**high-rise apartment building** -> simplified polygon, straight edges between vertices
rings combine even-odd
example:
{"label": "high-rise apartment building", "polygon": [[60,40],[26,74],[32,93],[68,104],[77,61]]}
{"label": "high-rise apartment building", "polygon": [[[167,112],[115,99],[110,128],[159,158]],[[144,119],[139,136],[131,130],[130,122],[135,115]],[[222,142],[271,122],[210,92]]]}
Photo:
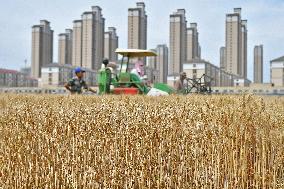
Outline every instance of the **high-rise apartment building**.
{"label": "high-rise apartment building", "polygon": [[242,43],[241,48],[241,70],[240,75],[245,78],[247,78],[247,20],[242,20],[241,23],[241,45]]}
{"label": "high-rise apartment building", "polygon": [[157,70],[159,71],[159,82],[163,83],[167,83],[168,67],[168,49],[167,45],[163,44],[165,45],[158,45],[156,49],[157,56],[156,59],[157,63],[156,61]]}
{"label": "high-rise apartment building", "polygon": [[95,70],[99,70],[101,67],[102,62],[104,57],[104,41],[105,23],[105,19],[102,14],[102,9],[98,6],[93,6],[92,9],[92,11],[95,15],[95,50],[95,60],[93,69]]}
{"label": "high-rise apartment building", "polygon": [[280,57],[270,61],[270,69],[271,83],[275,86],[284,86],[284,56]]}
{"label": "high-rise apartment building", "polygon": [[32,59],[31,68],[31,76],[35,78],[40,78],[41,76],[41,67],[44,65],[52,63],[53,59],[53,30],[51,30],[50,24],[51,23],[46,20],[41,20],[39,25],[34,25],[32,28],[32,55],[31,61]]}
{"label": "high-rise apartment building", "polygon": [[118,47],[118,37],[116,32],[116,28],[114,27],[109,27],[107,32],[105,32],[104,37],[104,58],[106,58],[110,60],[108,61],[116,62],[118,58],[116,53],[115,52],[115,51]]}
{"label": "high-rise apartment building", "polygon": [[234,13],[226,15],[226,55],[225,70],[233,74],[238,75],[242,77],[246,77],[247,63],[247,21],[243,20],[241,20],[241,8],[234,8]]}
{"label": "high-rise apartment building", "polygon": [[177,75],[181,72],[182,68],[182,64],[186,61],[186,53],[187,51],[186,46],[187,48],[186,41],[186,35],[187,23],[185,15],[185,9],[178,9],[177,11],[170,15],[170,61],[168,67],[168,74],[171,75]]}
{"label": "high-rise apartment building", "polygon": [[221,47],[220,50],[220,69],[224,69],[225,68],[226,56],[226,48],[225,47]]}
{"label": "high-rise apartment building", "polygon": [[101,8],[97,6],[94,6],[90,12],[84,12],[82,15],[82,66],[86,68],[97,70],[99,70],[101,66],[104,54],[104,19],[102,16],[101,12]]}
{"label": "high-rise apartment building", "polygon": [[73,21],[73,28],[72,45],[72,65],[77,67],[82,66],[82,20],[77,20]]}
{"label": "high-rise apartment building", "polygon": [[61,64],[72,64],[72,30],[70,29],[66,29],[65,33],[63,33],[59,34],[58,45],[58,63]]}
{"label": "high-rise apartment building", "polygon": [[[151,68],[152,69],[157,69],[157,57],[155,56],[151,56],[146,59],[148,59],[147,62],[147,67]],[[149,49],[152,51],[156,53],[157,53],[156,49]]]}
{"label": "high-rise apartment building", "polygon": [[90,69],[94,69],[95,61],[95,18],[95,14],[92,13],[94,12],[89,11],[91,12],[84,12],[82,15],[82,67],[88,68]]}
{"label": "high-rise apartment building", "polygon": [[137,2],[136,4],[136,8],[129,8],[128,11],[128,48],[131,49],[147,49],[147,17],[145,9],[145,4],[142,2]]}
{"label": "high-rise apartment building", "polygon": [[98,70],[100,69],[104,55],[104,34],[105,20],[102,14],[102,9],[98,6],[93,6],[91,11],[84,12],[81,17],[81,20],[77,20],[73,21],[73,31],[72,54],[72,66],[80,66],[91,69]]}
{"label": "high-rise apartment building", "polygon": [[190,27],[188,28],[187,29],[187,33],[186,40],[187,38],[186,46],[187,44],[186,60],[188,61],[194,59],[200,58],[200,52],[199,52],[201,49],[199,44],[198,37],[197,23],[190,23]]}
{"label": "high-rise apartment building", "polygon": [[255,46],[254,49],[254,83],[263,83],[263,45],[258,45],[260,46]]}

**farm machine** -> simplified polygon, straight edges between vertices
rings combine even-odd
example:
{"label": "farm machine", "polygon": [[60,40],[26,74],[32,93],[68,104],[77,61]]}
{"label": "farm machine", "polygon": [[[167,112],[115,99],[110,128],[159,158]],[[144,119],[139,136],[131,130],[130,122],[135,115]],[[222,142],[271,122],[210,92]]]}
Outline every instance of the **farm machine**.
{"label": "farm machine", "polygon": [[116,53],[123,56],[120,64],[118,73],[116,73],[116,69],[111,68],[107,59],[103,61],[103,65],[99,72],[98,76],[99,92],[100,95],[107,94],[149,94],[149,91],[154,89],[157,93],[158,90],[159,95],[165,95],[174,93],[176,91],[171,87],[162,83],[158,83],[154,84],[153,88],[149,87],[137,74],[130,72],[130,63],[131,59],[137,59],[150,56],[158,56],[153,52],[148,50],[132,49],[116,49]]}

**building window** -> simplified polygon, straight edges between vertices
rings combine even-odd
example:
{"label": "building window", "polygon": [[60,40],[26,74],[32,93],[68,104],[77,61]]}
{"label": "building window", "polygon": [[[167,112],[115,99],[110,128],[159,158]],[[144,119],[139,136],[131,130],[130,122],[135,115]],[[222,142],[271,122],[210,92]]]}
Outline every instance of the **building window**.
{"label": "building window", "polygon": [[193,67],[196,67],[196,64],[193,64]]}

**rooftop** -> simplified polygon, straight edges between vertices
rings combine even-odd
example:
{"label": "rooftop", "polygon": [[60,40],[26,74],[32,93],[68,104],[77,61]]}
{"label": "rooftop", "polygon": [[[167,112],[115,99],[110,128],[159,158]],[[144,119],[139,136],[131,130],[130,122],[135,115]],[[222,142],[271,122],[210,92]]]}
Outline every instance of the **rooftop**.
{"label": "rooftop", "polygon": [[273,60],[270,61],[272,62],[280,62],[284,61],[284,56],[277,58]]}

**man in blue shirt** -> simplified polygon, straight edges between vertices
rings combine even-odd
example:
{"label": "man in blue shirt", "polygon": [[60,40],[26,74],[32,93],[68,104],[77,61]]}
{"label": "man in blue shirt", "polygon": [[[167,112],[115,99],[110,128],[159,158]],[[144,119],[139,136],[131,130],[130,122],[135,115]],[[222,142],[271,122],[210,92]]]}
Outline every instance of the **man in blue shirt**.
{"label": "man in blue shirt", "polygon": [[79,67],[77,67],[74,71],[76,76],[74,77],[65,84],[65,88],[71,92],[71,94],[81,94],[82,92],[82,88],[83,88],[94,93],[96,93],[96,91],[88,87],[84,79],[83,78],[85,71]]}

